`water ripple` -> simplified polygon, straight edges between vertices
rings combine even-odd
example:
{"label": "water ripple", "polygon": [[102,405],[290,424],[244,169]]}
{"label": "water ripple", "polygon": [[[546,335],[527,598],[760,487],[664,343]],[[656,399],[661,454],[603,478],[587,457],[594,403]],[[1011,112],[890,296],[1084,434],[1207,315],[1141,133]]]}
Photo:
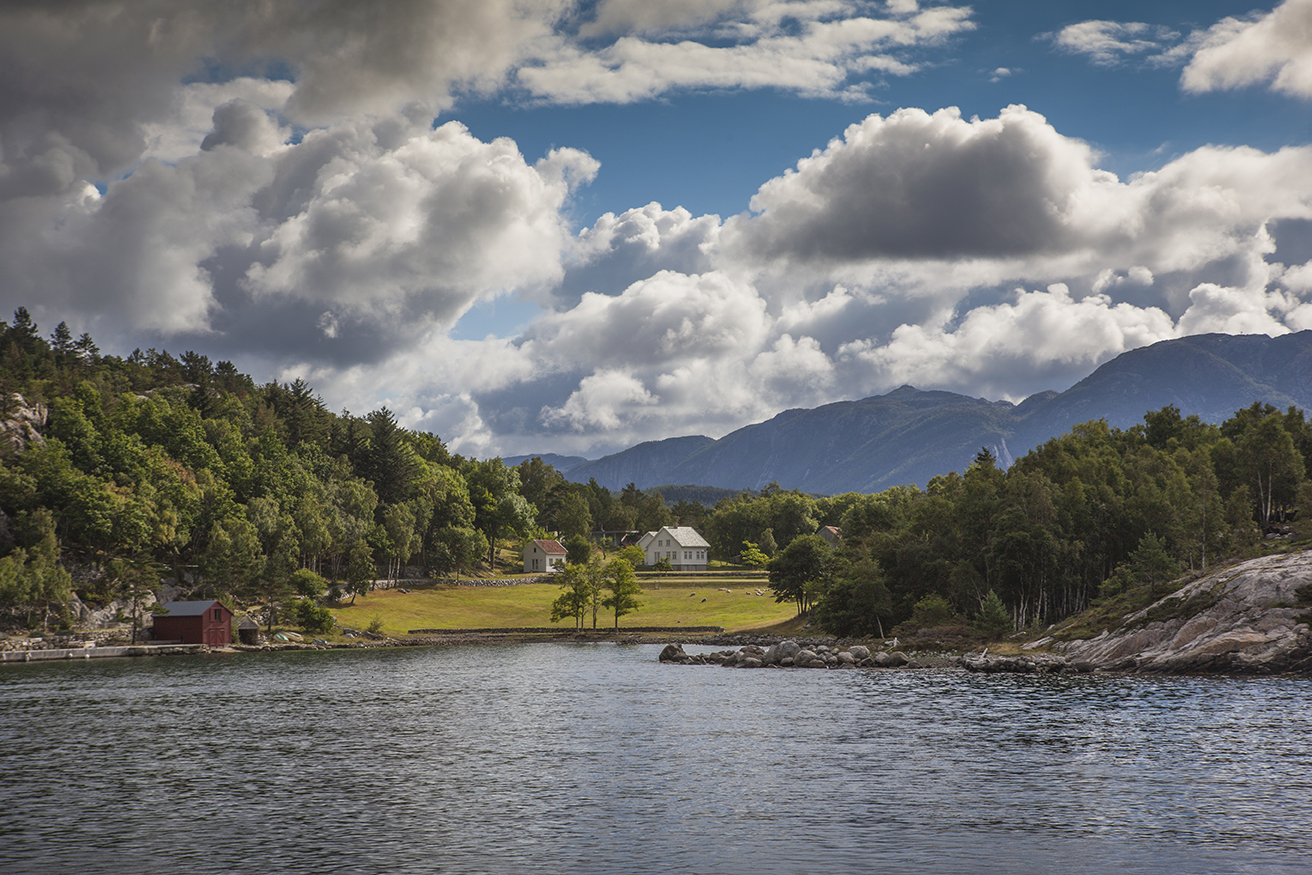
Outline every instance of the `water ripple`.
{"label": "water ripple", "polygon": [[941,873],[1158,873],[1305,872],[1312,868],[1312,682],[1291,679],[981,676],[957,672],[751,671],[658,665],[655,647],[549,644],[29,664],[0,670],[0,872],[137,872],[165,859],[169,868],[200,873],[274,869],[286,872],[747,872],[879,871]]}

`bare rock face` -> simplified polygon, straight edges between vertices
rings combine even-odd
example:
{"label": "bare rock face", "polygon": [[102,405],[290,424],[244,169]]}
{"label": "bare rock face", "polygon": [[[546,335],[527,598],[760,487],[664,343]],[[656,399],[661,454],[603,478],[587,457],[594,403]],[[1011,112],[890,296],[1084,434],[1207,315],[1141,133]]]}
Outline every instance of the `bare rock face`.
{"label": "bare rock face", "polygon": [[1095,638],[1053,645],[1072,662],[1087,662],[1104,669],[1155,672],[1213,672],[1249,674],[1312,669],[1312,629],[1300,618],[1311,610],[1294,591],[1312,582],[1312,551],[1259,558],[1210,573],[1127,618],[1119,629],[1106,631]]}
{"label": "bare rock face", "polygon": [[7,411],[0,419],[0,441],[14,452],[22,452],[30,446],[43,446],[45,441],[42,435],[48,420],[48,410],[45,404],[37,403],[29,404],[20,394],[14,393],[8,398]]}

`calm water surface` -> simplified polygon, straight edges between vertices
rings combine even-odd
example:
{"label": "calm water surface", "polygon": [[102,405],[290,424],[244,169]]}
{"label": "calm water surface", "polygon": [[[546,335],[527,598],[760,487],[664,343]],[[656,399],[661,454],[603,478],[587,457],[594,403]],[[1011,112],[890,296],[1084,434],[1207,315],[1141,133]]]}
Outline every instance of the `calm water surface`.
{"label": "calm water surface", "polygon": [[254,872],[349,873],[513,872],[1270,873],[1312,873],[1312,680],[982,676],[950,671],[756,671],[659,665],[656,646],[545,644],[165,658],[0,666],[0,873]]}

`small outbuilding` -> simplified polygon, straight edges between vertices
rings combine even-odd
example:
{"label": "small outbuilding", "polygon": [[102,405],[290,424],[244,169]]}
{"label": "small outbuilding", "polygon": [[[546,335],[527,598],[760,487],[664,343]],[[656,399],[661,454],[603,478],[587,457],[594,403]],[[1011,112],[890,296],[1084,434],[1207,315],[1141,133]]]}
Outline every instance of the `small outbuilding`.
{"label": "small outbuilding", "polygon": [[835,547],[839,546],[842,536],[840,528],[835,526],[825,526],[820,529],[818,533],[831,547]]}
{"label": "small outbuilding", "polygon": [[217,600],[171,602],[163,606],[162,612],[155,615],[153,623],[155,639],[159,641],[180,641],[187,644],[203,644],[213,646],[228,646],[232,640],[232,611]]}
{"label": "small outbuilding", "polygon": [[242,644],[249,645],[255,645],[259,643],[260,633],[260,626],[249,616],[245,616],[242,621],[238,624],[237,631],[239,640]]}
{"label": "small outbuilding", "polygon": [[556,572],[564,570],[567,560],[567,549],[557,540],[536,539],[526,542],[523,551],[523,569],[525,573],[544,572]]}

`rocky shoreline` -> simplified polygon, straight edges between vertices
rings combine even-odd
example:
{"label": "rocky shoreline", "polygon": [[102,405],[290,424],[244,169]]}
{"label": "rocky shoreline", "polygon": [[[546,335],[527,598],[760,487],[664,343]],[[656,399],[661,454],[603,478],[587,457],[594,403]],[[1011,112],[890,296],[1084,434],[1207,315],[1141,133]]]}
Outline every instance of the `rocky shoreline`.
{"label": "rocky shoreline", "polygon": [[1211,571],[1140,611],[1125,616],[1116,628],[1108,628],[1092,638],[1063,641],[1043,638],[1029,646],[1046,647],[1072,661],[1093,664],[1100,670],[1152,673],[1198,673],[1243,675],[1285,673],[1304,674],[1312,671],[1312,604],[1312,550],[1263,557]]}
{"label": "rocky shoreline", "polygon": [[949,654],[911,654],[898,650],[873,651],[866,645],[832,646],[825,644],[803,644],[789,638],[766,646],[747,644],[737,649],[688,654],[680,643],[669,643],[657,658],[662,663],[684,665],[716,665],[733,668],[797,668],[814,669],[901,668],[914,669],[959,667],[971,672],[1063,674],[1094,672],[1096,666],[1087,662],[1073,662],[1059,655],[1047,654],[1012,656],[980,654],[953,655]]}

